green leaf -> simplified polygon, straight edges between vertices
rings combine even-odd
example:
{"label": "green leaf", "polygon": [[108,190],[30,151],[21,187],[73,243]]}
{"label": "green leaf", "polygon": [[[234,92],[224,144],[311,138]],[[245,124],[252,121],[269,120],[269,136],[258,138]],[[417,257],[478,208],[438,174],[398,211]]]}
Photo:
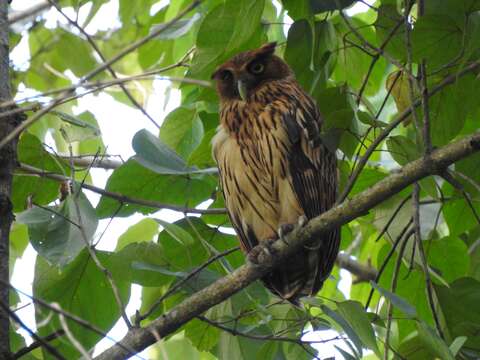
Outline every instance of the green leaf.
{"label": "green leaf", "polygon": [[290,66],[294,72],[296,78],[305,90],[311,94],[324,88],[331,66],[325,65],[330,61],[337,47],[337,39],[335,29],[331,23],[323,21],[314,23],[313,25],[306,20],[300,20],[293,23],[288,32],[287,45],[284,56],[285,60]]}
{"label": "green leaf", "polygon": [[204,134],[202,122],[196,114],[195,110],[179,107],[167,115],[160,129],[160,139],[169,147],[177,152],[182,158],[187,159],[192,152],[200,143]]}
{"label": "green leaf", "polygon": [[141,130],[135,134],[132,141],[132,146],[136,152],[135,160],[147,168],[159,174],[172,175],[179,175],[197,173],[216,173],[217,169],[205,169],[199,170],[195,168],[187,166],[184,160],[168,147],[160,140],[146,130]]}
{"label": "green leaf", "polygon": [[162,249],[158,244],[151,242],[142,242],[140,243],[132,243],[125,246],[125,247],[111,255],[109,259],[109,268],[112,273],[122,278],[123,281],[139,284],[143,286],[163,286],[172,283],[172,274],[167,274],[157,271],[167,265],[162,255]]}
{"label": "green leaf", "polygon": [[22,256],[24,251],[28,245],[29,241],[28,233],[28,229],[26,225],[21,224],[18,222],[14,222],[11,229],[9,238],[10,242],[10,261],[14,261],[18,258]]}
{"label": "green leaf", "polygon": [[309,0],[310,4],[311,7],[314,13],[315,13],[338,10],[339,9],[343,9],[350,6],[356,2],[358,0]]}
{"label": "green leaf", "polygon": [[219,340],[220,330],[212,326],[207,323],[197,319],[192,319],[185,327],[185,336],[187,336],[195,347],[200,351],[209,351],[217,344]]}
{"label": "green leaf", "polygon": [[344,330],[348,337],[353,343],[356,349],[356,356],[361,358],[362,354],[362,347],[363,343],[359,335],[352,327],[348,321],[342,316],[339,311],[337,312],[332,310],[325,305],[321,305],[322,310],[325,314],[331,318]]}
{"label": "green leaf", "polygon": [[380,357],[380,353],[377,345],[374,332],[370,321],[363,307],[359,302],[353,301],[346,301],[337,304],[338,308],[338,313],[346,320],[365,346],[372,350]]}
{"label": "green leaf", "polygon": [[440,308],[451,338],[455,338],[461,336],[465,336],[468,338],[464,346],[480,354],[480,312],[471,310],[476,309],[480,301],[480,282],[472,278],[460,278],[451,283],[449,288],[445,286],[434,284],[435,293],[437,297]]}
{"label": "green leaf", "polygon": [[428,249],[428,258],[430,266],[437,270],[446,281],[451,282],[466,275],[470,265],[470,259],[467,246],[461,239],[453,236],[449,236],[437,240],[433,240],[424,246]]}
{"label": "green leaf", "polygon": [[455,359],[446,343],[436,334],[436,332],[423,322],[417,322],[417,327],[420,338],[423,342],[430,350],[438,355],[441,359],[450,360],[455,360]]}
{"label": "green leaf", "polygon": [[336,345],[333,346],[341,353],[344,358],[344,360],[357,360],[358,358],[359,357],[353,356],[349,353],[340,347]]}
{"label": "green leaf", "polygon": [[126,27],[131,23],[137,24],[138,23],[143,24],[147,23],[151,15],[149,14],[151,6],[154,2],[153,0],[138,0],[134,2],[127,0],[119,0],[119,13],[122,24]]}
{"label": "green leaf", "polygon": [[263,37],[263,28],[261,25],[261,17],[264,7],[264,0],[248,0],[242,1],[228,0],[224,3],[214,8],[204,17],[199,29],[197,36],[196,45],[197,50],[193,62],[191,70],[192,74],[203,77],[209,77],[216,66],[229,57],[240,51],[257,47],[264,42]]}
{"label": "green leaf", "polygon": [[424,58],[426,59],[429,72],[437,70],[442,66],[451,62],[461,55],[462,47],[462,29],[459,28],[454,18],[444,15],[437,14],[433,15],[428,14],[421,17],[416,21],[412,34],[412,57],[415,62],[419,63]]}
{"label": "green leaf", "polygon": [[155,219],[155,221],[161,225],[168,233],[172,238],[173,238],[179,243],[186,246],[192,245],[195,241],[191,235],[185,230],[181,227],[176,225],[177,224],[167,222],[160,219]]}
{"label": "green leaf", "polygon": [[284,7],[288,12],[289,16],[293,18],[294,20],[311,18],[315,14],[323,12],[346,8],[356,2],[358,0],[281,0]]}
{"label": "green leaf", "polygon": [[168,353],[168,360],[218,360],[211,353],[198,351],[192,344],[188,337],[185,336],[185,332],[181,332],[161,341],[150,347],[149,358],[156,359],[161,359]]}
{"label": "green leaf", "polygon": [[463,336],[458,336],[460,337],[455,338],[453,342],[450,344],[449,348],[453,356],[456,356],[463,346],[467,340],[467,337]]}
{"label": "green leaf", "polygon": [[383,4],[378,8],[377,20],[375,22],[376,36],[379,44],[384,44],[386,41],[386,46],[384,47],[384,51],[393,56],[398,60],[403,62],[406,58],[405,33],[405,25],[403,24],[398,27],[392,36],[392,31],[396,28],[399,22],[404,23],[404,17],[399,14],[395,5]]}
{"label": "green leaf", "polygon": [[[179,246],[178,242],[168,231],[164,230],[159,234],[158,241],[163,250],[162,257],[170,264],[172,271],[176,271],[180,270],[185,271],[199,265],[208,260],[210,255],[205,246],[206,242],[220,252],[238,246],[238,241],[235,236],[222,233],[217,229],[206,225],[201,219],[194,217],[190,217],[187,219],[183,219],[174,223],[178,227],[189,233],[194,240],[194,243],[186,242],[183,246]],[[229,255],[225,258],[233,267],[237,267],[243,264],[243,255],[238,251]],[[223,273],[223,269],[216,263],[208,267],[217,271]]]}
{"label": "green leaf", "polygon": [[[78,316],[90,324],[100,329],[105,333],[108,333],[120,316],[119,309],[115,302],[115,298],[111,286],[104,273],[100,271],[90,257],[87,251],[83,251],[74,261],[60,271],[57,266],[49,265],[42,257],[37,257],[35,268],[35,274],[33,286],[33,295],[38,298],[48,303],[57,303],[63,310]],[[38,334],[42,337],[62,328],[56,313],[46,309],[39,304],[35,302],[35,312]],[[92,348],[102,337],[95,332],[89,330],[73,321],[66,319],[67,324],[75,339],[88,349]],[[80,357],[79,353],[65,336],[50,343],[68,359],[75,359]],[[119,278],[114,278],[123,304],[128,304],[130,287],[128,283],[124,282]],[[108,254],[97,250],[97,256],[105,267],[108,263]],[[45,359],[50,359],[49,351],[44,350],[43,354]]]}
{"label": "green leaf", "polygon": [[379,286],[371,280],[370,285],[376,289],[396,307],[402,311],[405,314],[410,317],[415,317],[416,315],[416,311],[414,307],[410,305],[407,301],[396,294],[393,293]]}
{"label": "green leaf", "polygon": [[[185,19],[181,19],[176,22],[160,33],[156,38],[166,40],[172,39],[176,39],[186,34],[195,24],[201,17],[200,13],[195,13],[191,18]],[[159,24],[151,27],[151,33],[160,29],[166,25],[164,24]]]}
{"label": "green leaf", "polygon": [[[12,199],[15,213],[26,209],[30,197],[34,203],[41,205],[46,205],[58,198],[59,194],[59,186],[58,182],[42,177],[33,177],[20,174],[15,174],[13,182],[13,190]],[[64,165],[63,161],[56,159],[52,155],[45,151],[39,139],[28,133],[24,133],[21,137],[18,146],[18,160],[22,163],[24,163],[46,171],[62,174],[69,174],[69,169]]]}
{"label": "green leaf", "polygon": [[431,125],[431,135],[433,144],[439,146],[444,145],[451,141],[462,129],[468,116],[472,116],[478,110],[479,106],[475,96],[476,82],[474,74],[461,77],[453,84],[445,88],[429,100],[429,105]]}
{"label": "green leaf", "polygon": [[[478,223],[470,207],[467,202],[463,198],[458,200],[451,200],[444,204],[443,211],[443,215],[450,231],[450,235],[455,236],[459,235],[473,228],[478,225]],[[473,201],[472,204],[478,215],[480,212],[480,205]]]}
{"label": "green leaf", "polygon": [[51,112],[58,116],[62,121],[68,124],[62,124],[59,130],[61,132],[67,143],[76,142],[74,149],[75,148],[79,154],[93,154],[105,152],[105,147],[101,138],[101,132],[97,121],[95,117],[91,112],[87,111],[77,115],[73,116],[64,112],[56,111]]}
{"label": "green leaf", "polygon": [[64,266],[73,260],[87,244],[91,243],[98,224],[98,220],[94,209],[84,194],[80,192],[81,193],[69,195],[59,206],[49,206],[44,208],[34,207],[17,215],[17,221],[27,224],[29,233],[30,241],[39,254],[55,265]]}
{"label": "green leaf", "polygon": [[95,67],[97,63],[94,58],[92,52],[91,47],[86,40],[84,40],[79,37],[59,28],[60,36],[59,40],[55,42],[55,46],[53,47],[56,56],[52,58],[51,64],[55,69],[60,70],[66,67],[72,71],[77,76],[83,76]]}
{"label": "green leaf", "polygon": [[[339,46],[336,65],[331,78],[338,84],[344,82],[354,89],[360,89],[365,79],[365,74],[367,74],[372,61],[372,57],[361,50],[363,47],[356,37],[351,35],[350,28],[342,22],[335,24]],[[375,64],[366,84],[364,93],[367,95],[374,95],[379,89],[385,74],[386,66],[386,61],[381,57]],[[373,27],[354,17],[350,19],[351,23],[364,38],[372,44],[376,44],[376,36]],[[354,42],[353,46],[350,42]]]}
{"label": "green leaf", "polygon": [[[142,166],[136,160],[131,159],[115,170],[109,178],[106,186],[106,190],[122,194],[137,199],[143,199],[173,205],[194,207],[205,200],[209,199],[216,185],[216,181],[208,178],[199,179],[180,176],[158,174]],[[96,210],[99,217],[103,218],[111,216],[118,211],[118,216],[127,216],[136,212],[140,212],[144,214],[148,214],[156,211],[158,209],[142,205],[130,204],[122,204],[118,201],[106,196],[102,196]]]}
{"label": "green leaf", "polygon": [[158,223],[154,220],[150,218],[145,218],[140,221],[134,225],[130,226],[128,230],[121,235],[118,240],[116,248],[116,251],[122,250],[124,248],[128,245],[133,243],[148,242],[152,241],[155,235],[158,234]]}
{"label": "green leaf", "polygon": [[436,353],[431,351],[429,347],[425,346],[422,338],[418,335],[418,331],[413,331],[403,340],[398,348],[398,353],[406,359],[411,360],[419,360],[432,359],[436,358]]}
{"label": "green leaf", "polygon": [[386,142],[390,154],[393,158],[398,164],[403,165],[416,159],[420,157],[416,144],[411,140],[407,137],[398,135],[389,137]]}
{"label": "green leaf", "polygon": [[215,167],[216,165],[213,159],[212,154],[212,147],[211,143],[212,139],[216,132],[216,129],[212,129],[207,132],[204,135],[201,142],[198,146],[190,155],[188,159],[188,165],[191,165],[199,167]]}

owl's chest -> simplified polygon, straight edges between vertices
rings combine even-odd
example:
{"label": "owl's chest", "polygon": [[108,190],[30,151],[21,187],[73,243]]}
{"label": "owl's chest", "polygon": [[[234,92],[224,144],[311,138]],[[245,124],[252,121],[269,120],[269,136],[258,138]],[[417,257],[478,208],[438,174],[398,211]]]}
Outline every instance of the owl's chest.
{"label": "owl's chest", "polygon": [[237,133],[233,133],[221,125],[212,141],[212,146],[215,158],[221,170],[225,176],[235,177],[238,183],[246,182],[246,176],[252,176],[255,178],[255,182],[267,182],[272,183],[272,174],[285,174],[284,168],[290,145],[288,141],[288,137],[282,126],[274,125],[271,123],[262,122],[261,118],[254,121],[244,122],[238,129]]}

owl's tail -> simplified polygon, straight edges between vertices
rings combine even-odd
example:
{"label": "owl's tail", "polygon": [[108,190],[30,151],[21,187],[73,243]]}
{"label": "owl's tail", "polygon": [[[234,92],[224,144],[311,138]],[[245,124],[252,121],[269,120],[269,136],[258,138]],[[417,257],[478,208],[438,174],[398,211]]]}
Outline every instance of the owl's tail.
{"label": "owl's tail", "polygon": [[339,248],[339,230],[336,230],[306,246],[299,252],[290,258],[271,273],[261,279],[267,288],[280,297],[298,305],[298,299],[305,296],[314,296],[321,288],[323,283],[332,271]]}

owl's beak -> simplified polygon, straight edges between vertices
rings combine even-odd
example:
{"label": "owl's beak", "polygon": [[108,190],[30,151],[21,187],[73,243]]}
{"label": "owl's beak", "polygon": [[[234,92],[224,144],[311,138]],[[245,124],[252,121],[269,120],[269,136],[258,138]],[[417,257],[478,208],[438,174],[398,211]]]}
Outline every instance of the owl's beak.
{"label": "owl's beak", "polygon": [[243,101],[246,101],[247,97],[247,85],[245,81],[243,80],[238,80],[237,83],[237,88],[240,96]]}

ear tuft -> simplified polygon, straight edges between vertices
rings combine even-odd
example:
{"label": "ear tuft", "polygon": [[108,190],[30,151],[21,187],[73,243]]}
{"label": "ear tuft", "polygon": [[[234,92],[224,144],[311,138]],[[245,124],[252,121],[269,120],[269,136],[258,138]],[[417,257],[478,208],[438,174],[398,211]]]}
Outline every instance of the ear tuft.
{"label": "ear tuft", "polygon": [[275,50],[277,43],[275,42],[272,42],[265,44],[257,50],[257,54],[262,55],[272,55],[275,51]]}

